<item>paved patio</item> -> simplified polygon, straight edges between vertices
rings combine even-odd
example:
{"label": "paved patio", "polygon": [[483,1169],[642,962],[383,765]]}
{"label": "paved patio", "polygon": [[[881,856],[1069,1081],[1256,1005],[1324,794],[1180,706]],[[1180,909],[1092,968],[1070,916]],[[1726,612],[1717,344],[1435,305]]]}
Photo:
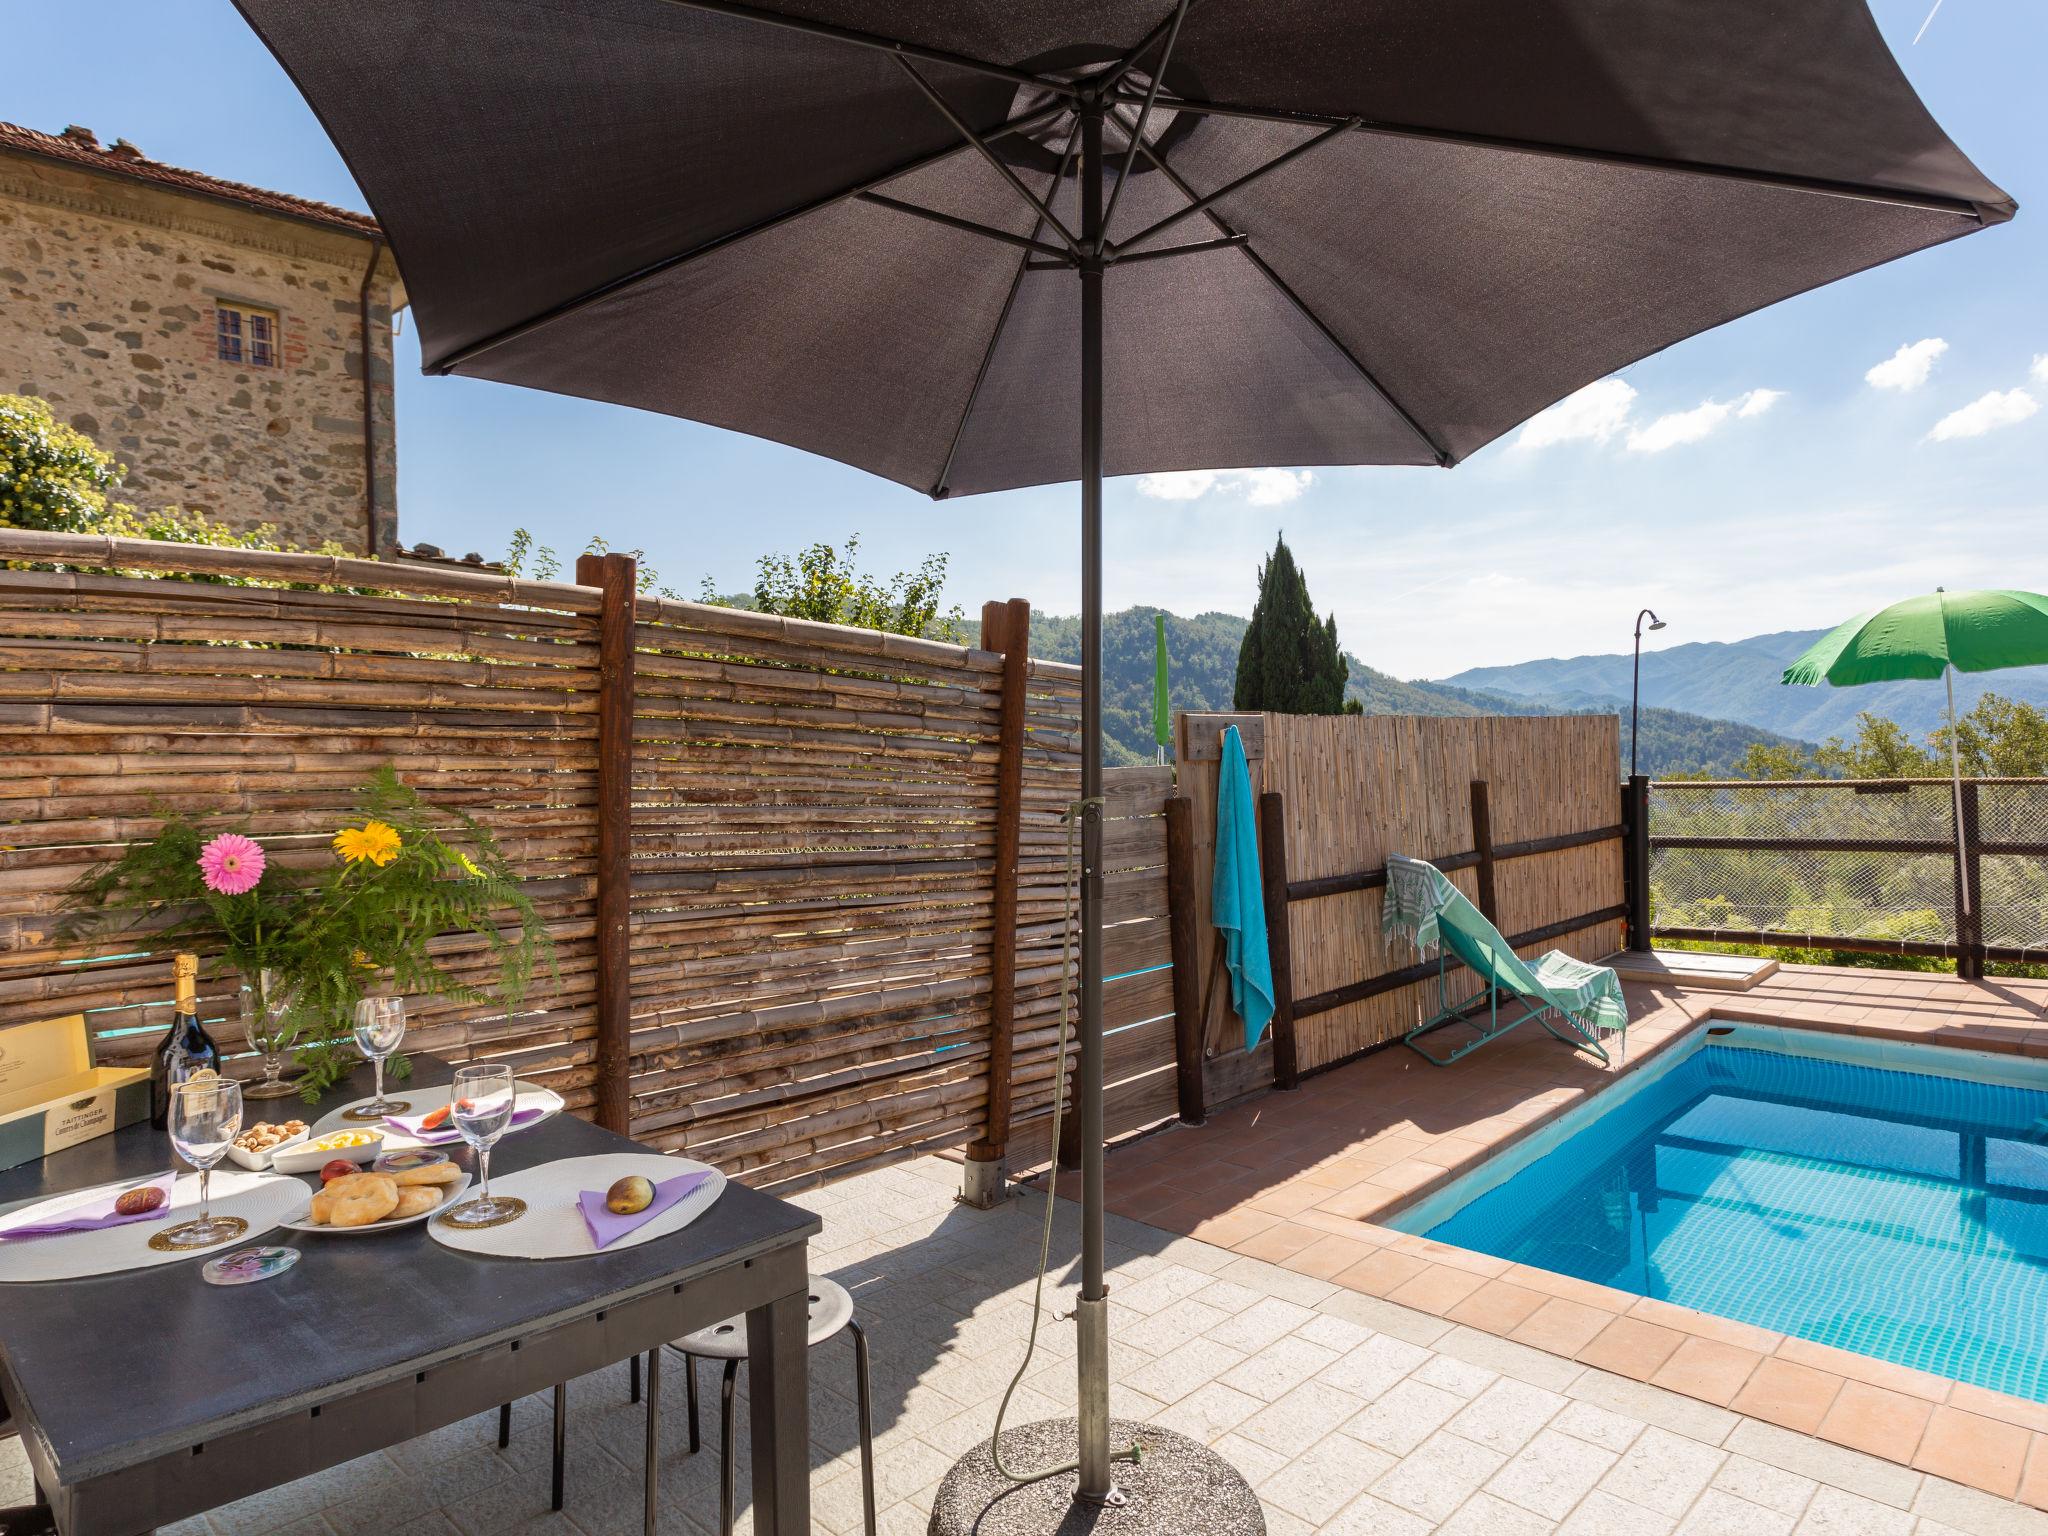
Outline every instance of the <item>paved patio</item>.
{"label": "paved patio", "polygon": [[[1170,1425],[1210,1440],[1258,1487],[1274,1536],[1415,1536],[1434,1530],[1464,1536],[1712,1536],[2042,1536],[2048,1518],[2006,1500],[1219,1246],[1116,1217],[1110,1221],[1116,1413]],[[922,1533],[935,1485],[956,1457],[988,1433],[996,1399],[1020,1357],[1040,1196],[1026,1195],[989,1214],[956,1206],[957,1165],[930,1158],[804,1196],[826,1219],[814,1262],[852,1287],[875,1340],[881,1528],[891,1536]],[[499,1536],[636,1536],[640,1522],[641,1410],[627,1405],[623,1369],[573,1384],[567,1512],[548,1514],[547,1399],[522,1400],[511,1450],[498,1451],[489,1414],[171,1528],[174,1536]],[[813,1359],[817,1527],[835,1533],[858,1532],[861,1515],[848,1358],[830,1345]],[[681,1371],[665,1373],[664,1534],[715,1529],[714,1457],[685,1454]],[[1071,1327],[1052,1326],[1014,1412],[1023,1419],[1073,1411]],[[26,1468],[15,1445],[0,1446],[0,1503],[26,1495]],[[1075,1212],[1061,1209],[1057,1253],[1071,1262]]]}
{"label": "paved patio", "polygon": [[[1218,1114],[1200,1129],[1176,1128],[1114,1152],[1109,1161],[1109,1206],[1118,1212],[1368,1296],[1379,1297],[1562,1359],[1634,1379],[2036,1506],[2048,1505],[2048,1407],[1889,1363],[1397,1232],[1376,1222],[1612,1082],[1615,1072],[1530,1026],[1445,1070],[1397,1047]],[[1790,966],[1746,994],[1630,986],[1630,1065],[1641,1065],[1708,1015],[1982,1049],[2048,1055],[2048,981],[1969,982],[1928,974]]]}

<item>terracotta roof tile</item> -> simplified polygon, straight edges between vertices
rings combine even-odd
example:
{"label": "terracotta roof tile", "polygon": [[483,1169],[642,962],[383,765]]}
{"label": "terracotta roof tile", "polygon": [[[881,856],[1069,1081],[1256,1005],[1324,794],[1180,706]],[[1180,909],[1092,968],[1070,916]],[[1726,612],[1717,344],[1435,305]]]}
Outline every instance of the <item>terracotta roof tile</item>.
{"label": "terracotta roof tile", "polygon": [[74,127],[59,136],[0,120],[0,150],[16,150],[61,162],[329,226],[359,235],[378,235],[381,229],[371,216],[319,202],[234,182],[149,159],[124,139],[103,148],[90,130]]}

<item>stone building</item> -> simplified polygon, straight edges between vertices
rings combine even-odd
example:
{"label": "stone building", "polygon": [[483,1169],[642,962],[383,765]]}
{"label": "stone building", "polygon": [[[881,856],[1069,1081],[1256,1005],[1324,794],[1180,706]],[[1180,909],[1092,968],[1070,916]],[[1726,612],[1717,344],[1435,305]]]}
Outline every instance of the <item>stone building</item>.
{"label": "stone building", "polygon": [[90,130],[74,126],[55,136],[0,122],[0,393],[36,394],[129,467],[120,498],[142,506],[184,505],[243,528],[270,522],[287,542],[309,547],[331,541],[353,552],[396,553],[398,533],[391,317],[405,302],[397,270],[377,224],[368,216],[162,164],[121,139],[103,148]]}

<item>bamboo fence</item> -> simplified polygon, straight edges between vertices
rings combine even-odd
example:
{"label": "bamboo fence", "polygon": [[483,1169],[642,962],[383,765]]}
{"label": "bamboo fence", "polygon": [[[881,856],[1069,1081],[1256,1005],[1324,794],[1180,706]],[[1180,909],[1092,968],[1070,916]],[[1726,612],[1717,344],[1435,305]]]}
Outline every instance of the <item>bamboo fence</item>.
{"label": "bamboo fence", "polygon": [[[0,786],[0,1026],[83,1010],[101,1063],[140,1062],[169,1022],[171,968],[146,935],[59,942],[51,932],[69,885],[178,810],[236,817],[285,864],[317,863],[372,767],[387,760],[431,803],[460,806],[491,827],[547,920],[558,962],[518,1011],[411,998],[408,1045],[463,1059],[489,1055],[559,1090],[578,1111],[766,1186],[791,1186],[973,1138],[1038,1137],[1052,1102],[1067,867],[1063,813],[1078,793],[1079,670],[985,650],[634,595],[630,560],[586,557],[575,585],[371,562],[0,530],[0,575],[0,743],[12,765]],[[1109,993],[1119,1126],[1172,1112],[1161,820],[1167,770],[1112,775],[1108,830],[1112,973]],[[226,1050],[244,1045],[233,973],[206,967],[201,1009]],[[484,979],[480,945],[444,940],[444,964]],[[999,868],[1016,870],[1003,933],[995,931]],[[1010,996],[991,1011],[999,953]],[[1008,1092],[991,1098],[991,1057]]]}

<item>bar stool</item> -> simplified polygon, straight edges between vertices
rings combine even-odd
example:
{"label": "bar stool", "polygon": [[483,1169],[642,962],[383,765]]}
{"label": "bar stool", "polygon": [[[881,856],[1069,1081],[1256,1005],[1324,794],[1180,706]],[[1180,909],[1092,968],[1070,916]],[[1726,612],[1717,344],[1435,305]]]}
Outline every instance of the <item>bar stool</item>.
{"label": "bar stool", "polygon": [[[675,1340],[670,1346],[686,1358],[691,1451],[699,1447],[695,1360],[724,1360],[721,1397],[720,1536],[729,1536],[733,1529],[736,1473],[734,1458],[734,1397],[737,1372],[748,1352],[745,1315],[738,1315]],[[812,1349],[844,1330],[851,1333],[854,1351],[866,1536],[875,1536],[876,1528],[868,1347],[865,1334],[855,1318],[851,1297],[843,1286],[827,1278],[812,1274],[808,1280],[808,1347]]]}

